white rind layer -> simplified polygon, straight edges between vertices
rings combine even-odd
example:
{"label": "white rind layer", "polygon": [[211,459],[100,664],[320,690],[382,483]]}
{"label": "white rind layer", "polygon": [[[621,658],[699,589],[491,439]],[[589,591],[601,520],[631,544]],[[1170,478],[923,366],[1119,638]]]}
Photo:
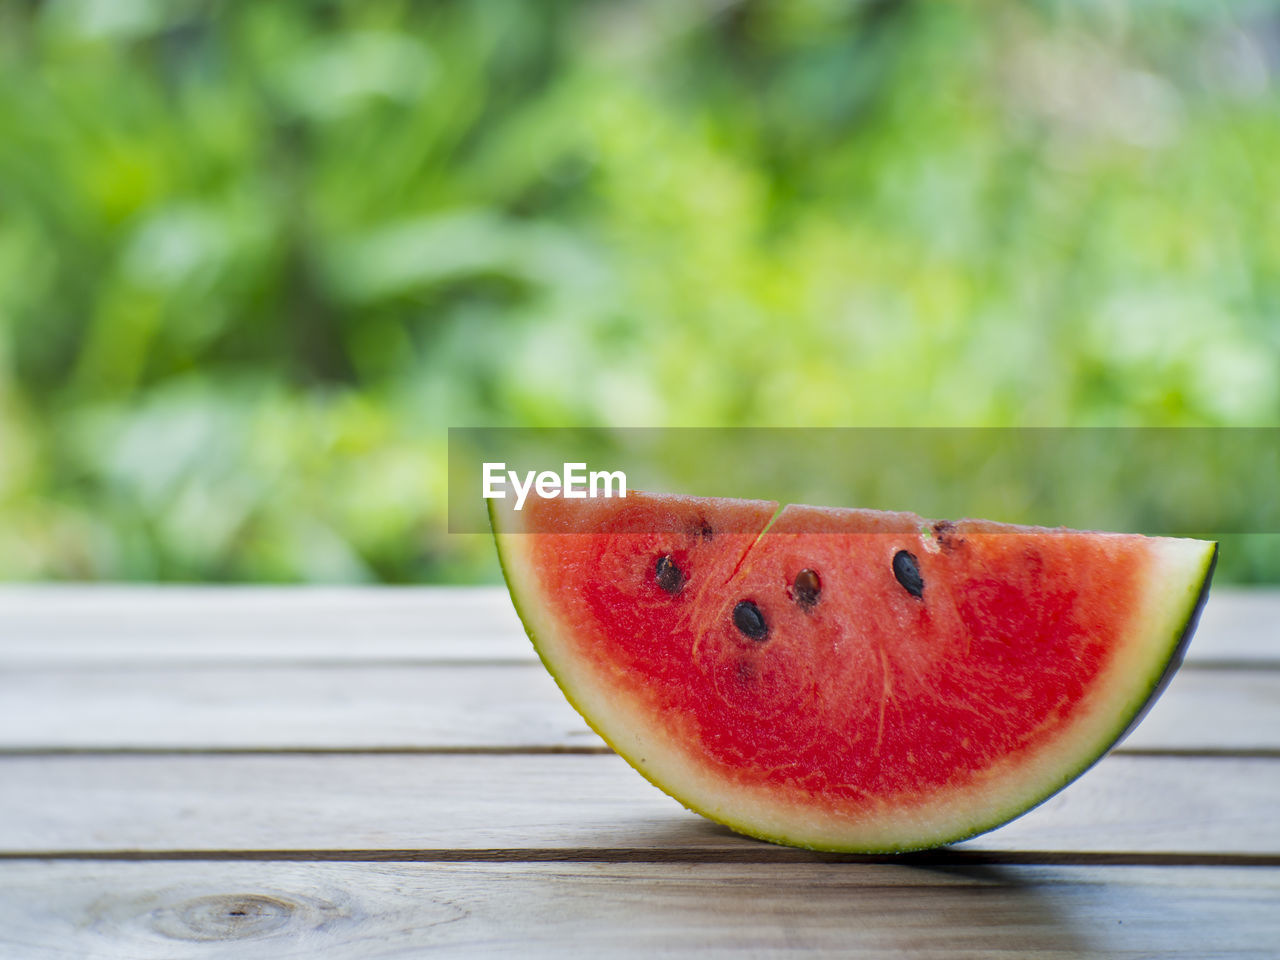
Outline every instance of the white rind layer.
{"label": "white rind layer", "polygon": [[1188,539],[1148,538],[1153,560],[1147,588],[1129,632],[1105,674],[1094,685],[1071,727],[1036,754],[1020,756],[1016,764],[988,770],[980,780],[910,807],[891,801],[878,811],[859,810],[856,815],[779,801],[773,790],[727,782],[689,752],[691,746],[670,738],[640,701],[598,681],[588,664],[569,654],[564,639],[570,630],[541,598],[542,589],[530,558],[530,547],[538,535],[521,533],[520,516],[491,502],[490,512],[501,564],[517,611],[540,658],[571,704],[609,745],[647,779],[687,807],[741,833],[776,842],[822,850],[871,853],[911,851],[951,843],[997,827],[1039,804],[1078,777],[1129,731],[1177,665],[1186,639],[1194,628],[1216,555],[1216,543]]}

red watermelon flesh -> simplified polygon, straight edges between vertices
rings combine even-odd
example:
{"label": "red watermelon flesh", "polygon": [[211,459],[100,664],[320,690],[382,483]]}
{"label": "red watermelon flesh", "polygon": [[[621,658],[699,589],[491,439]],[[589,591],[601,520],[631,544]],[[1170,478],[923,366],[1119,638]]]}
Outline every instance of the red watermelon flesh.
{"label": "red watermelon flesh", "polygon": [[593,728],[647,778],[690,808],[748,835],[818,849],[872,852],[918,850],[961,839],[1008,821],[1060,789],[1090,766],[1134,724],[1176,667],[1203,604],[1217,547],[1202,541],[1019,527],[982,521],[930,522],[911,514],[790,506],[777,513],[775,503],[631,493],[626,499],[528,500],[522,512],[490,508],[499,551],[515,604],[546,667]]}

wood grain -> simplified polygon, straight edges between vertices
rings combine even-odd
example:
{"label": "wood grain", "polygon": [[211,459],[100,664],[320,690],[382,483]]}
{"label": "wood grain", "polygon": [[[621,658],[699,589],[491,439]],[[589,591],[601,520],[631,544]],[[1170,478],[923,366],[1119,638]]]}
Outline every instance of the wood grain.
{"label": "wood grain", "polygon": [[857,864],[437,864],[53,863],[0,863],[0,957],[16,960],[180,960],[216,956],[358,960],[444,955],[453,958],[626,957],[764,957],[919,958],[923,960],[1149,958],[1272,957],[1280,936],[1280,869],[1027,867],[929,868]]}
{"label": "wood grain", "polygon": [[[7,716],[0,728],[0,751],[135,750],[605,750],[606,746],[569,705],[540,665],[498,662],[485,665],[447,664],[390,666],[358,664],[221,666],[214,664],[11,667],[0,672],[0,700]],[[1184,669],[1121,750],[1195,752],[1280,752],[1280,671],[1200,670]]]}
{"label": "wood grain", "polygon": [[[131,663],[326,662],[535,660],[532,650],[503,587],[380,587],[0,586],[0,663]],[[1280,633],[1275,626],[1280,590],[1215,587],[1188,653],[1188,662],[1280,665]]]}
{"label": "wood grain", "polygon": [[[0,760],[0,851],[28,853],[68,851],[404,850],[431,851],[502,851],[511,858],[563,850],[571,857],[626,859],[646,852],[693,859],[710,850],[766,861],[790,855],[791,850],[742,838],[682,808],[612,755],[424,755],[404,756],[94,756],[7,758]],[[1091,852],[1144,852],[1280,856],[1280,820],[1273,815],[1280,790],[1280,760],[1111,756],[1044,805],[1003,828],[962,845],[962,849],[1040,854]]]}
{"label": "wood grain", "polygon": [[365,589],[9,587],[0,589],[0,895],[0,958],[301,958],[766,956],[879,958],[1274,957],[1280,938],[1280,662],[1277,591],[1215,590],[1183,671],[1128,743],[1066,790],[1013,824],[948,850],[876,864],[750,841],[683,809],[602,748],[538,665],[502,588]]}

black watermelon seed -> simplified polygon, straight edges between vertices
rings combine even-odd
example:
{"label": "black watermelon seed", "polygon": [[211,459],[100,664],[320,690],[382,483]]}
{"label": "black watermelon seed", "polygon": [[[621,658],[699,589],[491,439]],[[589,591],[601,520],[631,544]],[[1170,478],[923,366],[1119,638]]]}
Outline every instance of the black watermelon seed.
{"label": "black watermelon seed", "polygon": [[768,627],[762,613],[754,602],[747,599],[738,603],[733,610],[733,622],[740,632],[752,640],[761,641],[765,640],[768,634]]}
{"label": "black watermelon seed", "polygon": [[670,556],[662,556],[657,561],[655,571],[655,579],[658,586],[671,596],[677,595],[683,588],[686,582],[684,574],[679,567]]}
{"label": "black watermelon seed", "polygon": [[919,599],[923,596],[924,582],[919,570],[917,556],[905,550],[899,550],[893,557],[892,565],[894,574],[900,585],[911,594]]}
{"label": "black watermelon seed", "polygon": [[820,578],[815,571],[805,568],[796,575],[792,586],[791,597],[804,609],[811,609],[818,602],[821,590]]}

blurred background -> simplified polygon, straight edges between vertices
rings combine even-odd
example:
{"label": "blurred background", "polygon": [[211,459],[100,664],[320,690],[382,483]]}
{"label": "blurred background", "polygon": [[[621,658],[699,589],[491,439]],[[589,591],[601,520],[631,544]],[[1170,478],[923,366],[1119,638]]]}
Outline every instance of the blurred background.
{"label": "blurred background", "polygon": [[[498,572],[485,538],[445,534],[447,426],[1015,426],[1276,426],[1280,412],[1280,4],[1171,2],[914,3],[903,0],[601,0],[594,2],[335,0],[281,4],[206,0],[5,0],[0,3],[0,577],[24,579],[401,582],[493,580]],[[1280,581],[1275,536],[1245,538],[1222,558],[1228,579]]]}

